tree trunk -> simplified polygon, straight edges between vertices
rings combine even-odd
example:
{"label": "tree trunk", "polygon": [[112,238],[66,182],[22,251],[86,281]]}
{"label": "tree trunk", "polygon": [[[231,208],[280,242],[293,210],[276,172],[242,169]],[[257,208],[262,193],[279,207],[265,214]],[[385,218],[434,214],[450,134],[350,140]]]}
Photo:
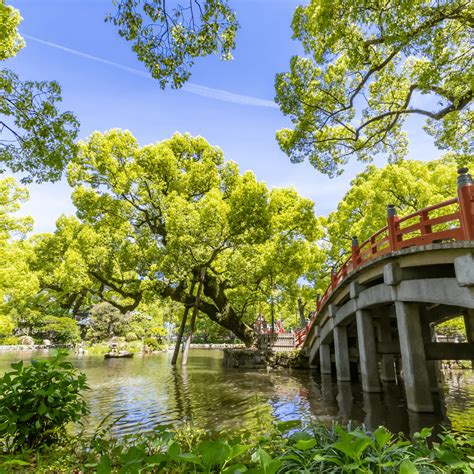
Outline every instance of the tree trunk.
{"label": "tree trunk", "polygon": [[195,325],[196,318],[199,311],[199,306],[201,297],[202,289],[204,283],[206,268],[201,268],[201,277],[198,288],[192,315],[189,327],[189,332],[186,341],[181,363],[184,367],[187,363],[188,355],[191,343]]}
{"label": "tree trunk", "polygon": [[[187,318],[189,312],[190,306],[186,304],[182,319],[173,354],[171,362],[171,365],[176,365],[181,345],[181,343],[184,332],[186,326]],[[191,297],[194,290],[195,282],[193,282],[189,293]]]}
{"label": "tree trunk", "polygon": [[297,301],[298,303],[298,307],[301,324],[301,328],[303,328],[303,330],[306,326],[306,321],[304,313],[304,311],[306,304],[303,304],[301,297],[300,299],[299,297]]}
{"label": "tree trunk", "polygon": [[[199,309],[202,313],[207,315],[210,319],[226,329],[231,331],[249,347],[255,342],[256,335],[252,328],[244,322],[231,305],[225,293],[226,286],[218,281],[216,277],[208,272],[201,292],[211,301],[204,299],[200,299]],[[190,307],[195,306],[195,298],[190,294],[185,293],[183,288],[168,288],[160,295],[163,297],[169,297],[173,300]]]}

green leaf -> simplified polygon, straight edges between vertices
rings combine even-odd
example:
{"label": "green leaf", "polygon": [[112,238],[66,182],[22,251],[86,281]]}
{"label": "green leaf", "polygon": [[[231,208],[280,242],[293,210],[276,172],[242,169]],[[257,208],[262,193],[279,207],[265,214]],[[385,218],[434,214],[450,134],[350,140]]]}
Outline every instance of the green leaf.
{"label": "green leaf", "polygon": [[209,440],[210,441],[205,441],[199,444],[198,451],[202,453],[202,457],[203,463],[207,468],[214,466],[223,464],[231,453],[231,448],[224,442],[219,440],[215,441]]}
{"label": "green leaf", "polygon": [[110,474],[112,471],[112,465],[110,457],[106,454],[102,455],[96,469],[97,474]]}
{"label": "green leaf", "polygon": [[151,455],[147,457],[144,459],[144,463],[148,466],[153,466],[158,465],[164,462],[168,459],[166,455],[162,454],[154,454],[156,455]]}
{"label": "green leaf", "polygon": [[308,440],[313,439],[313,435],[312,437],[308,432],[302,431],[296,431],[298,432],[294,433],[290,436],[290,439],[294,441],[303,440]]}
{"label": "green leaf", "polygon": [[250,446],[249,446],[237,444],[232,446],[231,447],[231,452],[228,457],[228,460],[232,459],[241,455],[247,452],[250,448]]}
{"label": "green leaf", "polygon": [[200,458],[196,455],[192,453],[182,453],[177,457],[181,460],[185,460],[183,461],[189,462],[200,465],[202,465]]}
{"label": "green leaf", "polygon": [[176,460],[180,454],[181,453],[181,449],[178,443],[171,441],[168,447],[168,454],[170,458]]}
{"label": "green leaf", "polygon": [[277,430],[281,433],[285,433],[293,429],[301,427],[301,421],[299,420],[291,420],[287,421],[279,422],[276,426]]}
{"label": "green leaf", "polygon": [[29,466],[32,464],[21,459],[10,459],[2,462],[2,465],[11,466],[22,466],[24,467]]}
{"label": "green leaf", "polygon": [[245,472],[249,471],[248,470],[246,466],[242,464],[234,464],[229,466],[222,471],[222,474],[239,474]]}
{"label": "green leaf", "polygon": [[295,448],[299,450],[304,451],[308,450],[316,446],[317,445],[317,441],[315,439],[311,439],[309,440],[300,440],[295,444]]}
{"label": "green leaf", "polygon": [[379,447],[381,448],[385,446],[388,442],[391,439],[392,435],[386,428],[382,427],[378,427],[374,432],[374,436]]}
{"label": "green leaf", "polygon": [[408,460],[404,460],[401,464],[399,473],[402,474],[419,474],[419,472],[414,463]]}
{"label": "green leaf", "polygon": [[20,372],[23,367],[23,361],[19,361],[19,362],[10,364],[13,369]]}

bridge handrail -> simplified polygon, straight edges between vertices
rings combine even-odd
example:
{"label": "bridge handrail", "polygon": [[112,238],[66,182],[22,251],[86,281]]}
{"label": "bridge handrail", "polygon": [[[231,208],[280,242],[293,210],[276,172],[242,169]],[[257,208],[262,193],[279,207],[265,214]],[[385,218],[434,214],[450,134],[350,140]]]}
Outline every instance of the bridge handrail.
{"label": "bridge handrail", "polygon": [[[434,205],[429,206],[406,216],[399,218],[394,205],[388,205],[388,212],[387,225],[377,231],[359,246],[357,237],[353,237],[352,246],[352,254],[337,271],[333,270],[331,274],[331,282],[320,299],[318,299],[314,316],[309,322],[304,333],[304,337],[308,334],[313,324],[319,319],[320,311],[335,289],[346,279],[349,274],[365,263],[386,254],[409,247],[429,244],[435,241],[454,240],[474,240],[474,184],[467,168],[460,168],[458,172],[458,197],[453,198]],[[457,211],[430,218],[429,213],[458,204]],[[403,227],[399,224],[418,218],[419,222]],[[446,228],[433,231],[433,226],[451,224]],[[408,236],[418,231],[420,235],[414,236],[404,240],[404,236]],[[298,344],[303,345],[304,339]]]}

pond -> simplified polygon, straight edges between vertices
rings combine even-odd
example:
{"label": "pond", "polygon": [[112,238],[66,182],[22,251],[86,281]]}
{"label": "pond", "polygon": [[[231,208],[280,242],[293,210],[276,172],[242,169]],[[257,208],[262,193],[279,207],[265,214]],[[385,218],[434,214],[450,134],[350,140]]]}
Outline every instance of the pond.
{"label": "pond", "polygon": [[[468,370],[445,373],[440,396],[436,398],[437,414],[418,414],[407,411],[402,389],[394,384],[385,384],[382,394],[364,394],[356,383],[337,383],[329,377],[308,371],[230,369],[222,367],[222,352],[217,350],[191,350],[187,368],[170,366],[171,353],[163,353],[146,356],[136,356],[132,359],[115,359],[105,360],[100,356],[86,356],[72,358],[74,365],[86,373],[91,390],[85,394],[90,404],[91,415],[86,425],[91,432],[103,418],[110,414],[118,419],[113,429],[117,435],[152,429],[157,424],[179,424],[188,423],[201,428],[232,431],[242,429],[262,431],[275,420],[301,419],[306,422],[311,420],[330,424],[334,419],[346,424],[350,419],[354,424],[364,423],[372,430],[382,423],[394,432],[412,433],[426,426],[433,426],[442,423],[458,431],[474,433],[474,371]],[[0,352],[0,373],[5,372],[13,360],[47,356],[46,352]]]}

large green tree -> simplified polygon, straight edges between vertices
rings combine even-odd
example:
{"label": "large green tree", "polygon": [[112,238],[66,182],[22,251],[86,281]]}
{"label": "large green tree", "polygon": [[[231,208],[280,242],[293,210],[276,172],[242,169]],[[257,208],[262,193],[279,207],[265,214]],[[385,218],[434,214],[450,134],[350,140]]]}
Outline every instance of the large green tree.
{"label": "large green tree", "polygon": [[25,233],[31,229],[32,219],[28,217],[19,217],[15,215],[21,205],[28,197],[27,190],[21,187],[11,178],[0,179],[0,336],[5,336],[10,334],[16,324],[16,316],[19,310],[27,299],[38,291],[38,280],[30,268],[30,263],[33,256],[32,246],[24,240]]}
{"label": "large green tree", "polygon": [[436,145],[442,149],[450,149],[462,154],[472,153],[473,112],[472,108],[474,76],[472,35],[474,21],[472,3],[468,0],[389,0],[384,2],[369,0],[311,0],[310,5],[298,7],[293,18],[294,37],[302,42],[305,54],[292,57],[289,72],[276,75],[276,100],[284,114],[291,118],[294,127],[277,131],[277,139],[281,148],[294,163],[307,159],[320,172],[333,176],[340,173],[350,157],[369,162],[377,153],[384,153],[391,159],[401,158],[407,153],[407,140],[402,126],[409,116],[426,117],[425,131],[434,137]]}
{"label": "large green tree", "polygon": [[221,150],[208,144],[203,138],[177,134],[168,140],[141,148],[129,132],[113,130],[104,134],[95,133],[81,145],[78,157],[69,168],[69,181],[74,188],[73,199],[79,220],[66,218],[60,220],[56,234],[47,238],[49,249],[58,245],[51,260],[49,287],[53,287],[60,279],[64,293],[86,289],[124,312],[134,310],[148,297],[170,298],[185,305],[194,305],[195,297],[189,290],[192,283],[205,271],[204,287],[199,309],[204,314],[249,344],[253,337],[251,326],[256,315],[255,310],[256,295],[268,281],[271,272],[278,274],[280,288],[293,286],[300,276],[304,275],[315,254],[321,256],[315,241],[321,236],[321,227],[314,214],[312,201],[301,198],[293,189],[277,189],[270,191],[249,172],[240,175],[236,163],[225,162]]}
{"label": "large green tree", "polygon": [[[14,172],[23,173],[22,182],[56,181],[61,178],[66,163],[74,156],[76,149],[74,141],[78,130],[78,123],[72,112],[59,112],[57,105],[61,100],[61,89],[57,82],[21,81],[17,74],[8,69],[0,69],[0,174],[7,168]],[[24,42],[18,31],[18,26],[21,20],[18,10],[6,5],[4,0],[0,0],[0,62],[13,57],[24,47]]]}

